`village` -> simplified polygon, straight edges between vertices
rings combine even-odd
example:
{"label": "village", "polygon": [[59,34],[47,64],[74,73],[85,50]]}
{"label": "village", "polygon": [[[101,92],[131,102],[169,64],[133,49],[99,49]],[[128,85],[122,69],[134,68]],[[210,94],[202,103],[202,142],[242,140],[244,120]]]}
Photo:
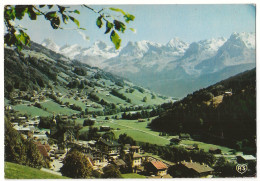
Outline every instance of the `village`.
{"label": "village", "polygon": [[[64,122],[70,123],[70,125],[65,128],[65,132],[61,135],[58,136],[59,144],[53,142],[53,135],[57,134],[57,123],[54,112],[51,124],[50,125],[50,129],[39,129],[40,117],[38,116],[31,117],[27,116],[17,116],[11,105],[9,105],[5,107],[5,111],[11,113],[10,120],[14,129],[18,131],[26,139],[30,139],[34,140],[38,150],[42,155],[45,160],[48,160],[50,168],[43,168],[42,170],[61,175],[60,169],[63,165],[63,161],[67,154],[71,148],[76,148],[86,155],[93,170],[98,171],[101,175],[103,172],[103,168],[109,165],[113,165],[120,170],[121,173],[135,173],[143,176],[147,178],[172,178],[175,172],[181,172],[190,177],[201,177],[210,178],[214,177],[214,169],[204,163],[195,162],[191,159],[174,163],[148,154],[139,145],[121,144],[114,140],[105,139],[101,137],[95,140],[80,140],[73,130],[74,129],[69,129],[76,126],[76,120],[82,116],[94,122],[97,122],[97,120],[86,115],[79,114],[61,115],[59,113],[59,118]],[[52,97],[54,95],[60,98],[65,97],[76,97],[89,106],[97,104],[88,104],[89,100],[85,97],[72,91],[67,95],[62,95],[61,93],[52,91],[43,90],[38,92],[34,90],[30,93],[23,91],[13,93],[12,97],[14,104],[25,104],[28,106],[34,106],[40,103],[48,101],[48,97]],[[224,157],[234,163],[248,163],[256,161],[255,157],[251,155],[243,155],[243,153],[238,153],[232,154],[222,153],[220,148],[210,148],[209,153],[214,154],[215,158]],[[190,136],[187,134],[181,134],[171,138],[171,143],[177,145],[182,140],[189,140]],[[198,145],[189,145],[179,144],[179,146],[185,148],[187,151],[198,150]],[[111,131],[110,126],[103,125],[98,128],[102,133]],[[62,108],[72,106],[70,105],[60,104]],[[125,155],[129,155],[130,159],[126,160]],[[138,122],[144,122],[144,119],[138,119]],[[111,118],[110,122],[114,122]],[[101,121],[107,122],[108,120]],[[131,169],[128,168],[130,165]]]}

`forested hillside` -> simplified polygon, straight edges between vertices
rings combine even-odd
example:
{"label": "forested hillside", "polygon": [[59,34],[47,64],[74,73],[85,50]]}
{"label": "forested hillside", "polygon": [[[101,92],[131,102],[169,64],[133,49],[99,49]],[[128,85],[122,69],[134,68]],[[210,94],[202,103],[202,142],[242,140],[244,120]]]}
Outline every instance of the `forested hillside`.
{"label": "forested hillside", "polygon": [[157,118],[152,121],[151,128],[160,131],[164,131],[176,134],[177,133],[189,133],[201,140],[229,146],[246,152],[254,153],[256,146],[255,140],[256,136],[256,69],[254,69],[237,75],[204,89],[199,90],[179,101],[174,103],[171,108],[166,111]]}

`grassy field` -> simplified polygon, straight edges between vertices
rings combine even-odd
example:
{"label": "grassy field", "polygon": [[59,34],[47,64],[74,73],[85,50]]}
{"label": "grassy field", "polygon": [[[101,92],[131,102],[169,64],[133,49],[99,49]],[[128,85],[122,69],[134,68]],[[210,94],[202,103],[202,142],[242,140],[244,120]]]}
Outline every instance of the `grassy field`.
{"label": "grassy field", "polygon": [[45,172],[35,168],[33,168],[26,166],[21,165],[8,162],[5,162],[4,169],[5,175],[5,179],[69,179],[66,177],[60,176]]}
{"label": "grassy field", "polygon": [[79,112],[65,107],[65,108],[62,107],[58,104],[52,101],[48,101],[48,102],[41,103],[42,107],[46,108],[48,112],[52,112],[50,113],[55,112],[57,114],[71,115],[75,113],[79,113]]}
{"label": "grassy field", "polygon": [[[99,117],[96,122],[94,126],[99,128],[101,126],[109,126],[114,129],[113,131],[115,134],[116,138],[118,138],[120,134],[124,134],[125,133],[129,136],[133,138],[134,140],[142,142],[147,142],[153,144],[162,145],[166,145],[170,143],[169,138],[159,136],[159,132],[157,132],[153,131],[146,127],[148,122],[139,122],[136,120],[105,120],[104,117]],[[86,126],[79,132],[82,132],[86,131],[90,128]],[[81,122],[80,120],[79,123]]]}
{"label": "grassy field", "polygon": [[211,148],[218,148],[222,150],[222,153],[227,153],[232,149],[225,147],[212,144],[210,144],[202,142],[191,140],[183,140],[179,143],[182,144],[189,145],[198,144],[198,146],[200,149],[204,149],[204,151],[209,152],[207,151]]}
{"label": "grassy field", "polygon": [[52,114],[39,108],[33,106],[21,105],[15,105],[17,106],[13,106],[14,110],[18,111],[22,114],[26,114],[25,113],[32,116],[32,117],[37,116],[48,116],[52,115]]}
{"label": "grassy field", "polygon": [[128,178],[130,179],[139,178],[137,179],[142,178],[147,178],[145,176],[134,173],[130,173],[128,174],[121,174],[123,178]]}
{"label": "grassy field", "polygon": [[[131,99],[133,104],[137,104],[138,105],[143,104],[145,106],[155,104],[161,104],[166,102],[167,101],[156,96],[156,98],[155,99],[151,99],[152,96],[151,93],[147,93],[147,92],[142,93],[137,90],[133,91],[135,92],[130,93],[126,93],[125,90],[126,89],[121,89],[119,92],[125,95],[126,97]],[[147,97],[147,101],[145,102],[142,101],[144,97]]]}

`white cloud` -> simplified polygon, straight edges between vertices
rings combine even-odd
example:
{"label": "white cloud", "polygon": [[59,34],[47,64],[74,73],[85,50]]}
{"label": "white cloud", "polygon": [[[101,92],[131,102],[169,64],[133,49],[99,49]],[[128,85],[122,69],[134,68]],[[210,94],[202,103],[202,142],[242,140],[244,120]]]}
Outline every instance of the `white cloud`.
{"label": "white cloud", "polygon": [[84,40],[89,41],[90,38],[87,36],[82,32],[78,30],[76,31],[81,35]]}

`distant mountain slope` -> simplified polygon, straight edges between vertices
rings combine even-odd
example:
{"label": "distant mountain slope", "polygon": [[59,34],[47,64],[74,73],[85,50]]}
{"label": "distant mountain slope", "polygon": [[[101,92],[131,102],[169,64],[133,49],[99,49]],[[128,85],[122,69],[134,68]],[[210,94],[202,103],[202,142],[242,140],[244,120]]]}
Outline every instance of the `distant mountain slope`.
{"label": "distant mountain slope", "polygon": [[[179,101],[175,102],[171,108],[156,119],[152,121],[151,128],[161,131],[165,131],[173,133],[178,133],[187,132],[196,135],[200,135],[200,139],[208,141],[216,142],[235,148],[239,150],[244,149],[244,151],[250,151],[249,148],[255,148],[256,124],[256,70],[254,69],[240,74],[203,89],[196,91]],[[238,144],[242,141],[240,147]]]}
{"label": "distant mountain slope", "polygon": [[[59,48],[59,52],[69,57],[102,69],[127,78],[135,83],[149,88],[159,93],[171,96],[182,97],[195,90],[214,83],[223,79],[244,71],[255,67],[255,60],[256,56],[255,49],[255,33],[234,33],[227,39],[222,37],[203,40],[189,44],[183,41],[178,38],[174,38],[165,44],[156,43],[144,40],[136,42],[130,42],[120,50],[116,51],[102,42],[96,42],[93,46],[84,49],[76,45],[69,45],[65,48]],[[52,41],[44,41],[42,45],[56,50],[57,48]],[[208,77],[213,77],[207,81],[205,79]],[[225,74],[224,70],[229,70]]]}
{"label": "distant mountain slope", "polygon": [[[37,110],[39,114],[52,114],[51,107],[57,107],[57,113],[61,113],[72,114],[81,111],[85,111],[91,105],[93,106],[89,109],[93,112],[99,112],[99,114],[110,114],[112,109],[119,112],[126,107],[131,107],[132,110],[134,106],[143,107],[157,105],[167,101],[166,98],[151,91],[138,86],[123,78],[104,71],[96,67],[92,67],[75,60],[71,60],[60,54],[48,49],[43,46],[33,42],[32,43],[31,47],[23,50],[19,53],[15,50],[11,48],[4,48],[4,65],[5,97],[9,102],[11,104],[18,101],[16,100],[22,98],[18,95],[23,94],[22,99],[29,101],[31,101],[31,97],[36,94],[42,95],[47,93],[47,97],[52,100],[49,102],[42,102],[40,106],[31,109],[30,113]],[[16,109],[24,109],[24,105],[20,108],[17,105]],[[64,108],[65,103],[68,105]],[[42,108],[39,111],[38,107]]]}

